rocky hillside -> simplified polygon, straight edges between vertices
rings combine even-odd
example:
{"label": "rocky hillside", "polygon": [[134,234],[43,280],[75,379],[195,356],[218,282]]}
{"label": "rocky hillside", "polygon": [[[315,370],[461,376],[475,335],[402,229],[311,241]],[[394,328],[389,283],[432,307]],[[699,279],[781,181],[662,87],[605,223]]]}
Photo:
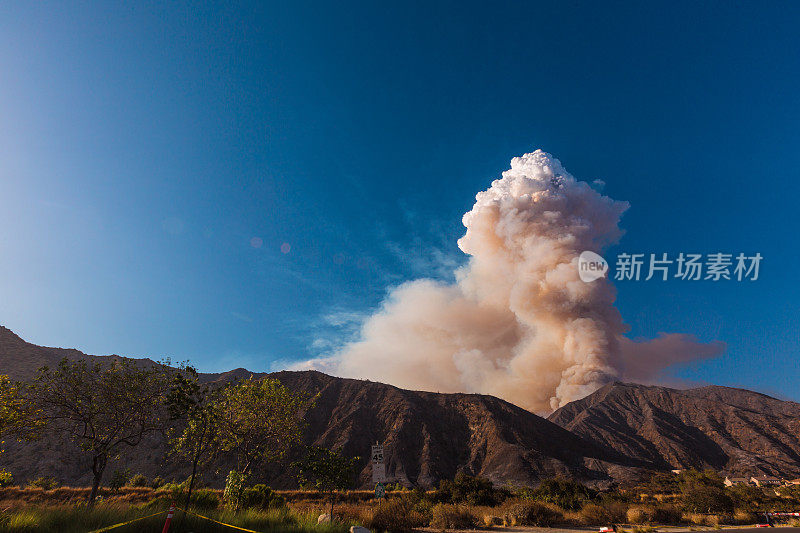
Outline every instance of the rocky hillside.
{"label": "rocky hillside", "polygon": [[[406,484],[431,485],[460,471],[489,478],[499,483],[530,484],[543,477],[566,476],[599,483],[628,480],[642,475],[643,469],[710,468],[733,474],[764,474],[800,478],[800,405],[745,390],[714,386],[687,390],[619,383],[608,385],[583,399],[568,404],[545,419],[492,396],[472,394],[443,394],[405,390],[386,384],[327,376],[316,371],[271,373],[291,389],[317,398],[304,414],[307,443],[342,449],[347,455],[360,457],[361,481],[367,486],[371,473],[367,460],[371,443],[384,443],[388,477]],[[89,465],[72,444],[51,436],[35,443],[6,442],[6,452],[0,456],[0,466],[9,469],[20,481],[39,475],[54,475],[64,483],[87,484]],[[61,358],[97,358],[75,350],[41,347],[26,342],[7,329],[0,326],[0,372],[20,381],[30,379],[39,366],[56,364]],[[179,479],[186,476],[186,467],[166,460],[164,437],[155,435],[132,453],[125,453],[108,471],[122,467],[148,475]],[[292,487],[295,481],[284,464],[265,468],[259,475],[277,487]],[[204,381],[228,381],[253,375],[243,368],[219,374],[203,374]],[[222,464],[206,480],[219,485],[230,465]],[[99,360],[118,358],[106,355]]]}
{"label": "rocky hillside", "polygon": [[659,469],[684,468],[711,468],[733,474],[767,474],[786,477],[800,477],[800,403],[780,400],[747,390],[716,386],[682,390],[656,386],[616,383],[605,386],[587,397],[564,406],[550,416],[549,420],[607,450],[646,461]]}
{"label": "rocky hillside", "polygon": [[[346,455],[361,457],[361,480],[368,484],[370,472],[367,462],[370,444],[384,443],[388,477],[406,484],[430,485],[443,478],[451,478],[459,471],[487,477],[499,483],[531,484],[542,477],[565,476],[601,482],[635,473],[638,461],[625,459],[612,450],[605,450],[536,415],[491,396],[471,394],[444,394],[410,391],[379,383],[331,377],[316,371],[272,373],[290,389],[318,397],[305,414],[307,443],[342,449]],[[63,483],[88,483],[88,466],[72,444],[51,438],[34,443],[9,443],[0,463],[22,480],[39,475],[56,475]],[[0,333],[0,369],[16,379],[28,379],[40,364],[53,364],[63,357],[91,357],[77,351],[38,347],[27,343],[5,328]],[[109,471],[122,467],[151,476],[180,477],[186,475],[185,468],[164,460],[164,438],[155,437],[109,467]],[[268,468],[261,474],[275,486],[292,486],[293,480],[284,468]],[[245,369],[239,369],[223,374],[206,374],[206,380],[227,380],[251,375]],[[208,481],[220,483],[228,469],[222,464]]]}
{"label": "rocky hillside", "polygon": [[72,359],[87,357],[81,352],[74,349],[53,348],[43,347],[26,342],[7,328],[0,325],[0,373],[4,374],[15,380],[26,380],[32,378],[35,374],[37,369],[43,366],[52,366],[64,357]]}

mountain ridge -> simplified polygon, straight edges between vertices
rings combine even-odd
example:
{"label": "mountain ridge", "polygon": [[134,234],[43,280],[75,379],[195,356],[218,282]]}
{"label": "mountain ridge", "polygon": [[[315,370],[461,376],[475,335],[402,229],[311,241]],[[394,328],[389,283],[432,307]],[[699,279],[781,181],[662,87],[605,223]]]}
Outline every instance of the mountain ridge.
{"label": "mountain ridge", "polygon": [[[493,396],[462,393],[445,394],[408,390],[376,382],[334,377],[315,371],[284,371],[267,374],[235,369],[228,372],[200,375],[207,381],[269,376],[278,379],[289,389],[316,397],[315,402],[303,413],[306,426],[305,443],[341,449],[345,455],[359,457],[359,478],[363,486],[367,486],[372,473],[367,462],[370,446],[376,442],[384,443],[387,475],[390,479],[404,484],[430,486],[459,472],[486,477],[498,483],[529,485],[544,477],[563,476],[599,483],[609,483],[616,477],[635,474],[640,466],[636,460],[629,460],[612,451],[606,451],[535,414]],[[88,482],[88,473],[79,457],[67,457],[75,450],[52,437],[31,443],[10,443],[0,461],[20,479],[54,474],[63,482],[80,484]],[[0,368],[14,379],[31,379],[34,365],[53,364],[63,356],[73,359],[91,359],[95,357],[76,350],[51,349],[27,343],[4,327],[0,332]],[[116,468],[125,468],[151,476],[182,478],[186,473],[186,467],[165,462],[166,440],[152,437],[134,453],[127,453],[109,467],[109,472]],[[259,475],[275,487],[292,487],[294,482],[284,466],[266,466]],[[227,466],[219,469],[206,481],[218,485],[223,482]]]}
{"label": "mountain ridge", "polygon": [[[226,381],[269,376],[280,380],[289,389],[318,397],[314,405],[303,412],[307,429],[304,443],[342,449],[346,455],[357,456],[361,486],[368,486],[371,473],[366,459],[371,444],[384,443],[388,477],[403,484],[428,486],[461,472],[486,477],[500,484],[530,485],[545,477],[569,477],[600,485],[637,480],[649,470],[709,468],[731,474],[800,477],[800,404],[744,389],[712,385],[683,390],[660,386],[615,382],[564,406],[544,418],[494,396],[465,393],[448,394],[408,390],[378,382],[335,377],[314,371],[283,371],[266,374],[239,368],[225,372],[200,374],[203,381]],[[62,482],[79,484],[88,481],[85,466],[72,448],[53,438],[33,443],[8,443],[0,462],[21,480],[40,475],[56,475]],[[121,356],[92,356],[75,349],[41,347],[27,342],[0,325],[0,372],[18,380],[30,380],[39,366],[56,364],[61,358],[107,361]],[[186,467],[165,461],[166,440],[154,437],[134,453],[126,453],[108,468],[124,467],[148,475],[179,479],[186,474]],[[275,487],[292,487],[294,482],[284,465],[266,466],[259,475]],[[220,484],[226,471],[223,464],[206,482]],[[135,359],[147,365],[150,359]]]}
{"label": "mountain ridge", "polygon": [[761,474],[784,476],[800,476],[800,404],[744,389],[714,385],[684,390],[648,385],[614,383],[605,386],[584,398],[563,406],[549,416],[549,420],[609,451],[614,450],[621,454],[635,456],[650,462],[656,469],[687,468],[707,468],[739,475]]}

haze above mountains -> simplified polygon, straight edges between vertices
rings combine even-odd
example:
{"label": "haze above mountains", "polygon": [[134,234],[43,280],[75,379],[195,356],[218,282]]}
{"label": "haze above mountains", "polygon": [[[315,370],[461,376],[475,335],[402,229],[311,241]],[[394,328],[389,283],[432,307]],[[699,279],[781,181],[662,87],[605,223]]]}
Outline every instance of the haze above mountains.
{"label": "haze above mountains", "polygon": [[[766,474],[790,478],[800,477],[800,404],[741,389],[713,386],[685,390],[625,383],[612,383],[585,397],[561,407],[546,419],[492,396],[475,394],[444,394],[406,390],[380,383],[334,377],[314,371],[281,372],[269,374],[293,390],[319,395],[315,404],[304,413],[307,443],[342,449],[345,454],[360,457],[360,482],[368,484],[371,469],[366,461],[371,443],[384,443],[388,477],[404,484],[431,485],[460,471],[489,478],[497,483],[532,484],[545,477],[565,476],[597,484],[629,481],[645,475],[647,471],[680,468],[709,468],[736,475]],[[0,463],[20,481],[39,475],[53,475],[65,484],[86,484],[88,469],[74,447],[51,438],[32,443],[8,443]],[[0,325],[0,372],[16,380],[30,380],[39,366],[56,364],[60,359],[95,359],[77,350],[42,347],[27,342]],[[134,452],[123,455],[108,470],[123,467],[149,476],[182,479],[187,468],[164,460],[166,445],[163,437],[153,437]],[[291,487],[295,482],[280,465],[267,466],[259,474],[275,487]],[[229,380],[252,375],[243,368],[220,374],[203,374],[205,380]],[[227,472],[224,463],[205,480],[219,485]]]}

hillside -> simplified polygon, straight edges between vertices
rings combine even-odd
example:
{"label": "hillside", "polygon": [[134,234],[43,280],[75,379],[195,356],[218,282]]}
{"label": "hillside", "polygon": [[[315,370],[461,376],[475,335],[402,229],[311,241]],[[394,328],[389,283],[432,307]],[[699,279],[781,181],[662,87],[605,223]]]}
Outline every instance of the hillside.
{"label": "hillside", "polygon": [[710,386],[686,390],[633,384],[613,383],[586,397],[562,407],[550,416],[549,420],[605,449],[647,461],[659,469],[682,468],[711,468],[733,474],[766,474],[788,477],[800,476],[800,403],[779,400],[753,391],[717,386]]}
{"label": "hillside", "polygon": [[63,358],[76,359],[86,357],[82,352],[74,349],[52,348],[39,346],[26,342],[6,327],[0,325],[0,373],[4,374],[15,380],[26,380],[32,378],[35,374],[37,369],[43,366],[52,366]]}
{"label": "hillside", "polygon": [[[271,373],[292,390],[318,396],[314,406],[305,413],[307,442],[342,449],[348,455],[361,457],[361,479],[366,484],[371,476],[367,461],[370,444],[384,443],[388,477],[406,484],[430,485],[443,478],[451,478],[459,471],[487,477],[499,483],[531,484],[542,477],[565,476],[600,482],[635,474],[637,461],[624,459],[612,451],[606,451],[538,416],[492,396],[472,394],[444,394],[410,391],[379,383],[332,377],[316,371]],[[0,462],[20,480],[40,475],[54,475],[65,483],[86,483],[88,479],[86,464],[76,457],[74,446],[53,438],[34,443],[10,443]],[[16,379],[28,379],[39,364],[52,364],[62,357],[90,357],[78,351],[39,347],[25,342],[4,327],[0,332],[0,369]],[[154,437],[110,467],[109,472],[122,466],[149,476],[176,477],[186,476],[185,467],[164,461],[164,438]],[[262,474],[275,486],[292,486],[293,480],[281,469],[265,469]],[[245,369],[238,369],[227,373],[203,375],[206,380],[227,380],[250,375]],[[219,484],[228,470],[223,464],[209,481]]]}
{"label": "hillside", "polygon": [[[685,390],[621,383],[611,384],[554,412],[547,420],[495,397],[475,394],[444,394],[406,390],[382,383],[333,377],[315,371],[293,372],[285,371],[267,375],[280,379],[289,389],[317,397],[315,404],[304,413],[306,443],[341,449],[348,455],[360,457],[361,482],[368,485],[370,474],[367,457],[371,443],[384,443],[389,478],[408,484],[431,485],[460,471],[489,478],[499,483],[530,484],[543,477],[564,476],[600,483],[629,480],[641,476],[643,469],[710,468],[733,474],[768,474],[787,477],[800,477],[800,405],[746,390],[714,386]],[[0,464],[14,473],[19,481],[38,475],[54,475],[66,483],[87,483],[88,466],[72,444],[50,438],[34,443],[7,442]],[[56,364],[62,357],[104,360],[119,356],[90,356],[76,350],[41,347],[28,343],[0,325],[0,372],[20,380],[30,379],[38,366]],[[165,459],[165,438],[155,435],[132,453],[127,453],[108,469],[124,467],[147,475],[178,479],[186,475],[186,467]],[[291,487],[295,482],[284,466],[266,468],[259,474],[276,487]],[[228,381],[254,375],[241,367],[224,373],[201,375],[205,381]],[[221,464],[207,481],[220,484],[230,465]]]}

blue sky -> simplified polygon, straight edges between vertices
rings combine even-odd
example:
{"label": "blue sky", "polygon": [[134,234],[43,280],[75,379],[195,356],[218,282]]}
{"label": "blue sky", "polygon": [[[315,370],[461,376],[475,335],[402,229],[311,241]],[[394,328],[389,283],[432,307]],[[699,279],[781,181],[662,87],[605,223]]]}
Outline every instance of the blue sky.
{"label": "blue sky", "polygon": [[39,344],[79,348],[89,353],[190,359],[205,371],[238,367],[264,371],[328,351],[352,335],[358,319],[377,307],[390,286],[423,276],[446,278],[464,258],[454,242],[462,233],[461,216],[514,156],[540,148],[554,154],[578,179],[606,181],[605,194],[632,204],[622,221],[627,233],[613,252],[759,252],[765,257],[758,282],[618,282],[618,304],[635,337],[653,337],[659,332],[684,332],[729,344],[723,357],[676,370],[678,377],[748,387],[798,400],[800,332],[797,217],[800,165],[800,5],[788,2],[750,3],[469,3],[291,2],[269,3],[18,3],[0,8],[0,324]]}

